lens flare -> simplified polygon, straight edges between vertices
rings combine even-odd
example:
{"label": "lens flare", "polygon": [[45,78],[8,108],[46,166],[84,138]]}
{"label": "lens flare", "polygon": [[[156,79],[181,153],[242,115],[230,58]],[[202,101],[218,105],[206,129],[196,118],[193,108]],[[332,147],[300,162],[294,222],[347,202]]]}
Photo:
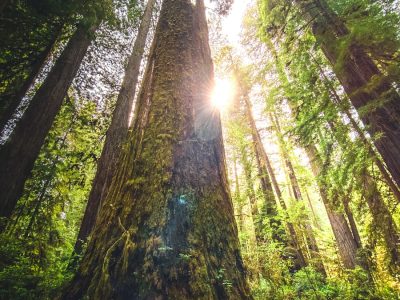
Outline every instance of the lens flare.
{"label": "lens flare", "polygon": [[235,87],[233,83],[230,79],[226,78],[222,79],[218,78],[216,78],[214,87],[211,98],[211,104],[217,109],[221,111],[227,109],[232,101],[235,93]]}

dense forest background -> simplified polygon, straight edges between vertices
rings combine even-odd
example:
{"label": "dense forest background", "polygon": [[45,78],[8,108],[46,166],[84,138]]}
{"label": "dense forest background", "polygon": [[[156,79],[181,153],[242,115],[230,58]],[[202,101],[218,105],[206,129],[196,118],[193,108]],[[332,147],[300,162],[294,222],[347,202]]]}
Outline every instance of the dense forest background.
{"label": "dense forest background", "polygon": [[400,56],[400,3],[396,1],[346,0],[248,0],[241,22],[241,32],[235,43],[228,36],[225,20],[239,1],[137,0],[0,0],[0,277],[0,299],[400,299],[400,293]]}

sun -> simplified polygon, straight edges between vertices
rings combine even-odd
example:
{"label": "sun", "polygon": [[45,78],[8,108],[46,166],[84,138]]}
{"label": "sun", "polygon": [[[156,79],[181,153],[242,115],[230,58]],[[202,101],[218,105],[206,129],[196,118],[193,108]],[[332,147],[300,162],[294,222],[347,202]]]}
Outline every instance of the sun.
{"label": "sun", "polygon": [[220,79],[222,78],[216,78],[214,87],[211,98],[211,104],[216,108],[221,111],[227,109],[231,103],[233,99],[235,91],[235,87],[231,79],[226,78]]}

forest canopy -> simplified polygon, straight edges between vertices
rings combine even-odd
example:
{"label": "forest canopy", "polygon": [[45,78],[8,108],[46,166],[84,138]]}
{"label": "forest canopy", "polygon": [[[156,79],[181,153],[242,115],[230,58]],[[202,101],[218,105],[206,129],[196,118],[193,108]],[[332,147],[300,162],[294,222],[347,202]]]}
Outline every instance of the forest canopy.
{"label": "forest canopy", "polygon": [[70,1],[0,0],[0,225],[0,299],[350,299],[400,299],[400,2],[360,0],[76,0]]}

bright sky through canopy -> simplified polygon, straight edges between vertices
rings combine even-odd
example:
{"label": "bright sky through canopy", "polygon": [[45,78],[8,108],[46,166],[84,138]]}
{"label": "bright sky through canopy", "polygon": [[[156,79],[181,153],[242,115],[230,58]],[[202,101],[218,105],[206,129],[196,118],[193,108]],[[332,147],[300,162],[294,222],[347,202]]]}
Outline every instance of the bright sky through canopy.
{"label": "bright sky through canopy", "polygon": [[246,10],[247,5],[252,1],[250,0],[235,0],[231,9],[229,15],[222,20],[222,33],[226,35],[228,39],[231,44],[235,45],[239,44],[241,28],[242,28],[242,20]]}
{"label": "bright sky through canopy", "polygon": [[213,106],[221,111],[222,111],[228,108],[233,99],[235,91],[235,87],[233,83],[230,79],[226,78],[220,79],[221,78],[216,78],[214,88],[212,93],[211,102]]}

